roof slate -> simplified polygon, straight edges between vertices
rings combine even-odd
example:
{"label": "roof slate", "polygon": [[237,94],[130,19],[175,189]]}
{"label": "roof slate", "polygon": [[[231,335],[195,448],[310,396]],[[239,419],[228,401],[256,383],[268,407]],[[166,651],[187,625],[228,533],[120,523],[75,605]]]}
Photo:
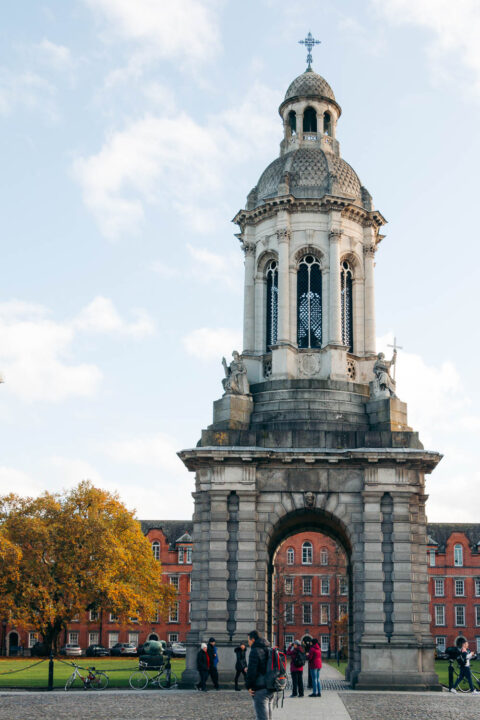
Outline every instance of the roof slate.
{"label": "roof slate", "polygon": [[191,536],[193,532],[193,522],[190,520],[140,520],[141,528],[144,534],[151,530],[156,529],[162,530],[169,543],[170,547],[175,547],[176,540],[186,533]]}
{"label": "roof slate", "polygon": [[441,552],[444,552],[448,539],[453,532],[460,532],[465,534],[471,547],[476,547],[480,541],[480,523],[429,523],[427,526],[427,534],[437,543]]}

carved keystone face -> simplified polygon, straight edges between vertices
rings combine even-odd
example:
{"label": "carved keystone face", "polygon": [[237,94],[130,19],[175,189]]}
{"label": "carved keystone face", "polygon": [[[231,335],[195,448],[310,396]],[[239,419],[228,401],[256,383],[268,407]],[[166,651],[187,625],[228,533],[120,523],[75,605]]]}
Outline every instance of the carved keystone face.
{"label": "carved keystone face", "polygon": [[313,492],[309,491],[308,491],[304,493],[304,498],[305,506],[308,507],[313,507],[315,504],[315,496]]}

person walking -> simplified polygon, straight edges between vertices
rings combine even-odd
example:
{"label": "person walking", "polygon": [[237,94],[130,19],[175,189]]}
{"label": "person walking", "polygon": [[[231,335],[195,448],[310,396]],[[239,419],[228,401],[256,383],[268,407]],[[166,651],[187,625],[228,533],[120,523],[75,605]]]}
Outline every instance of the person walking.
{"label": "person walking", "polygon": [[208,642],[207,649],[208,654],[210,663],[209,668],[209,673],[213,683],[215,690],[219,690],[218,673],[217,667],[218,663],[218,652],[215,643],[215,638],[211,637]]}
{"label": "person walking", "polygon": [[235,690],[240,691],[241,689],[238,684],[239,677],[242,675],[245,682],[247,665],[246,658],[246,646],[243,642],[234,649],[236,656],[235,671],[236,669],[235,680]]}
{"label": "person walking", "polygon": [[274,692],[266,689],[266,681],[265,677],[267,668],[268,650],[269,649],[267,641],[259,636],[258,631],[254,630],[248,634],[248,643],[250,650],[246,679],[246,685],[252,697],[256,720],[272,720],[273,704]]}
{"label": "person walking", "polygon": [[465,677],[469,685],[471,693],[476,694],[480,693],[474,688],[471,674],[470,661],[474,654],[473,652],[469,651],[469,642],[464,638],[463,641],[459,648],[460,652],[457,659],[460,669],[458,677],[454,685],[449,691],[453,693],[457,693],[456,689],[460,682]]}
{"label": "person walking", "polygon": [[306,660],[306,656],[300,640],[296,640],[288,646],[286,655],[291,658],[290,667],[292,682],[292,693],[290,697],[304,697],[303,671]]}
{"label": "person walking", "polygon": [[207,644],[202,642],[200,649],[197,654],[197,669],[199,673],[200,677],[199,683],[196,684],[197,690],[207,692],[206,684],[209,674],[210,659],[207,650]]}
{"label": "person walking", "polygon": [[308,697],[321,697],[320,671],[322,666],[322,659],[321,650],[317,639],[313,639],[311,647],[308,654],[309,668],[312,681],[312,688],[313,692]]}

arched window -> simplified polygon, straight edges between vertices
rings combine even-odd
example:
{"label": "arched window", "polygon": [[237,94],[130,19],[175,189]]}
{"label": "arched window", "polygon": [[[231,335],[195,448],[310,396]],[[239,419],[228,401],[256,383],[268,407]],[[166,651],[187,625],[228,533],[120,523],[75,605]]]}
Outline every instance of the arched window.
{"label": "arched window", "polygon": [[311,542],[307,541],[302,544],[302,564],[307,565],[311,565],[313,562],[313,548]]}
{"label": "arched window", "polygon": [[319,260],[314,255],[306,255],[300,263],[297,275],[297,340],[299,348],[320,348],[322,339],[322,280]]}
{"label": "arched window", "polygon": [[289,113],[288,118],[288,122],[291,133],[292,136],[296,134],[296,115],[295,111],[291,110]]}
{"label": "arched window", "polygon": [[287,565],[293,565],[295,556],[294,549],[291,547],[290,546],[287,550]]}
{"label": "arched window", "polygon": [[321,565],[328,565],[328,553],[327,549],[323,548],[321,551],[320,556],[320,561]]}
{"label": "arched window", "polygon": [[152,549],[153,555],[156,560],[160,560],[160,544],[158,541],[154,541],[153,543],[152,541]]}
{"label": "arched window", "polygon": [[278,265],[275,260],[271,260],[267,265],[266,274],[267,287],[266,310],[266,344],[267,350],[277,343],[278,321]]}
{"label": "arched window", "polygon": [[317,132],[317,117],[316,112],[311,106],[305,109],[303,116],[303,132]]}
{"label": "arched window", "polygon": [[323,118],[323,130],[324,134],[331,136],[331,116],[329,112],[325,112]]}
{"label": "arched window", "polygon": [[463,549],[462,545],[458,544],[454,546],[454,566],[459,567],[463,566]]}
{"label": "arched window", "polygon": [[352,288],[352,279],[353,275],[351,267],[348,261],[341,262],[341,314],[342,336],[343,345],[347,346],[350,352],[353,352],[353,311]]}

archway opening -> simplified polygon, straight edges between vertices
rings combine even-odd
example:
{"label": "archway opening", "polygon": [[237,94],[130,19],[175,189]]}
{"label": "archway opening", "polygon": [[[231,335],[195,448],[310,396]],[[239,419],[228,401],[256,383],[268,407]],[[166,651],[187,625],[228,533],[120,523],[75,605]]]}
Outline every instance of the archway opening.
{"label": "archway opening", "polygon": [[8,656],[14,656],[18,655],[20,642],[18,633],[15,631],[10,631],[8,639]]}
{"label": "archway opening", "polygon": [[303,132],[317,132],[317,115],[315,110],[311,107],[307,107],[304,112],[303,117]]}
{"label": "archway opening", "polygon": [[157,641],[159,640],[159,636],[155,633],[151,633],[148,638],[149,641]]}

